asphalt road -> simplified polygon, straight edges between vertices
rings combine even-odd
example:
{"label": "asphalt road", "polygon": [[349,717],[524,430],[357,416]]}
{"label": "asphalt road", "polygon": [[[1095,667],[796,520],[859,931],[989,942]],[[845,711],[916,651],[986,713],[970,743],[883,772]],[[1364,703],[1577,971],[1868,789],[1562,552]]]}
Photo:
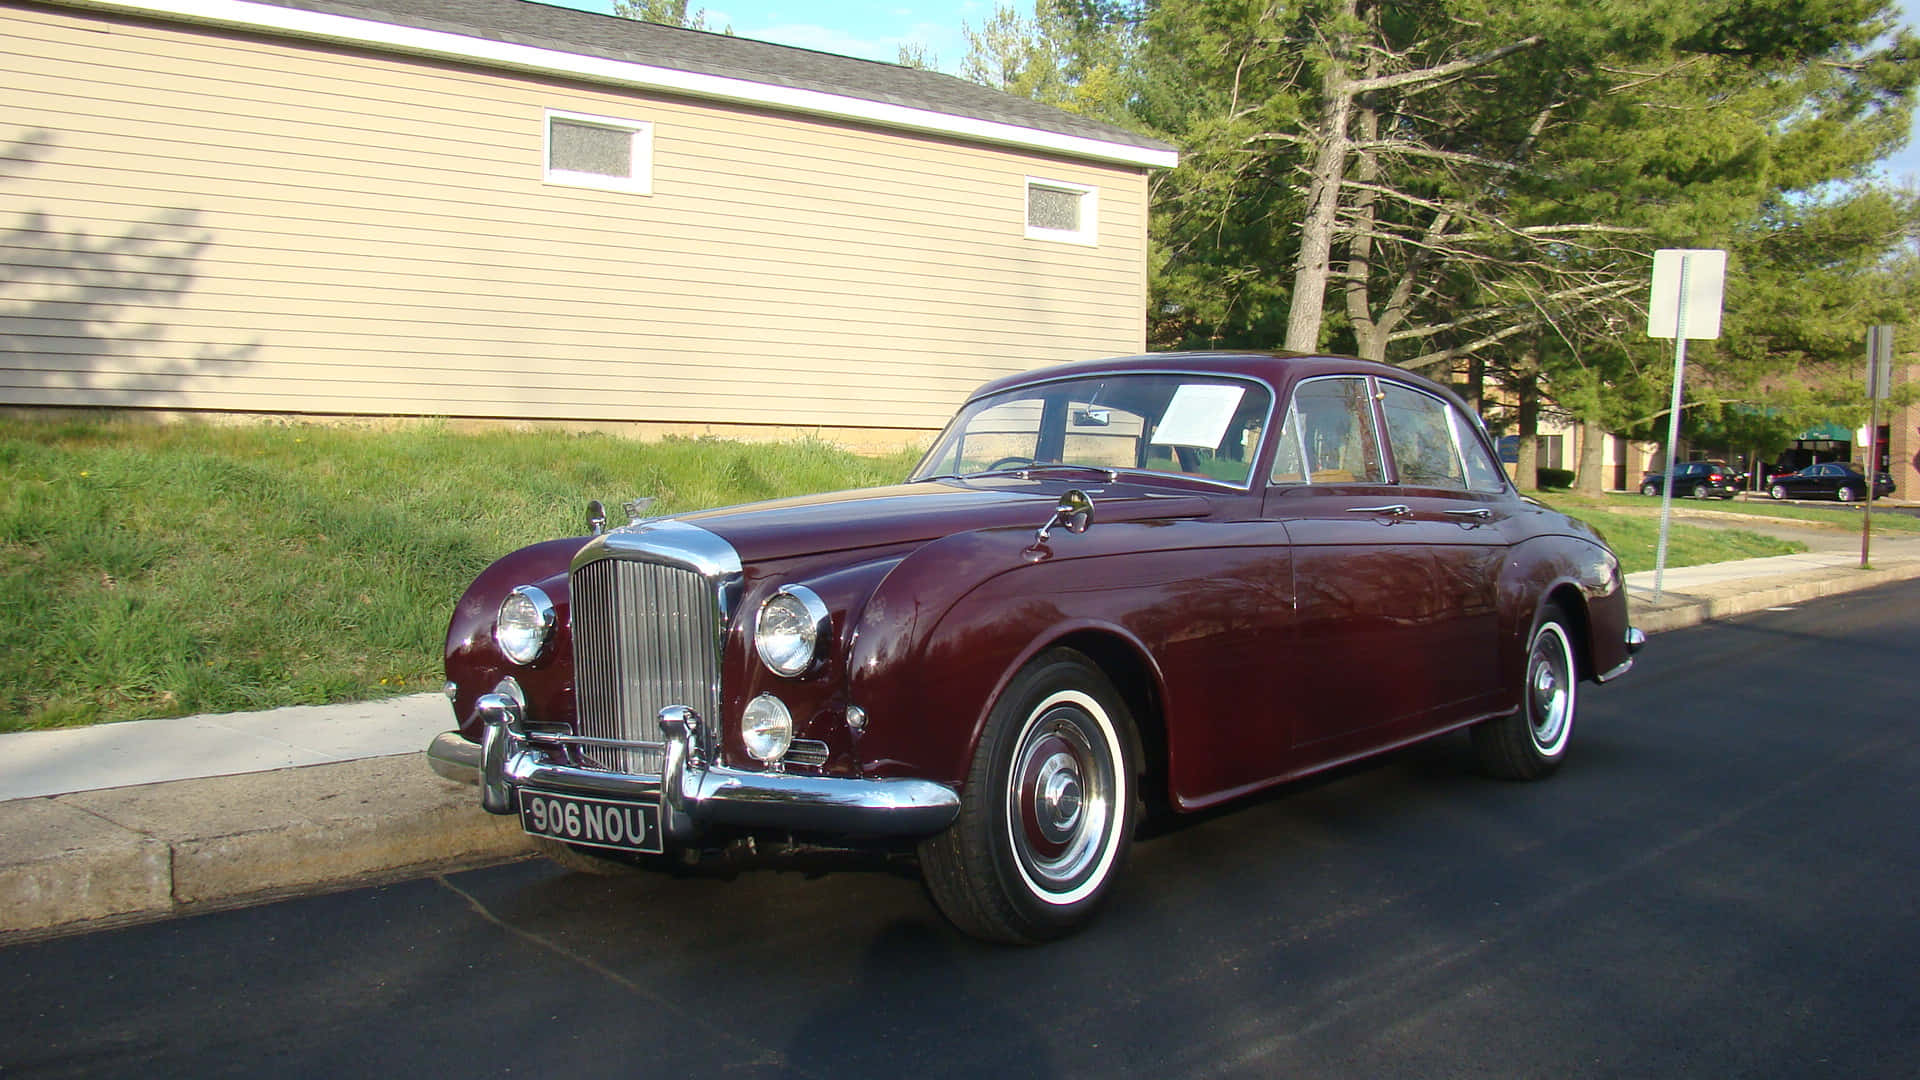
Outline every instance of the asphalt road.
{"label": "asphalt road", "polygon": [[1465,737],[1454,737],[1169,830],[1140,843],[1112,909],[1085,935],[1037,950],[983,947],[946,929],[908,874],[755,872],[724,879],[591,879],[528,863],[0,950],[0,1076],[1049,1076],[1507,1076],[1912,1077],[1920,1051],[1920,737],[1913,704],[1920,582],[1659,636],[1625,680],[1587,691],[1571,762],[1548,782],[1512,785],[1478,778]]}

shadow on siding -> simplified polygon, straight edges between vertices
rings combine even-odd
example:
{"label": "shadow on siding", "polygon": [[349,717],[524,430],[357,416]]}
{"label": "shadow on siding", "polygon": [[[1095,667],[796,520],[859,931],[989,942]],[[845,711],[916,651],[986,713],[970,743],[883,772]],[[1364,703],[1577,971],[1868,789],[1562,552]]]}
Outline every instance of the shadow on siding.
{"label": "shadow on siding", "polygon": [[[0,258],[6,269],[0,280],[0,399],[11,403],[178,407],[188,404],[188,381],[196,377],[230,375],[248,362],[260,343],[178,342],[168,316],[194,288],[201,260],[214,241],[196,209],[159,209],[138,221],[116,221],[101,230],[36,209],[14,212],[0,236]],[[54,158],[59,137],[54,131],[29,129],[0,148],[0,193]]]}

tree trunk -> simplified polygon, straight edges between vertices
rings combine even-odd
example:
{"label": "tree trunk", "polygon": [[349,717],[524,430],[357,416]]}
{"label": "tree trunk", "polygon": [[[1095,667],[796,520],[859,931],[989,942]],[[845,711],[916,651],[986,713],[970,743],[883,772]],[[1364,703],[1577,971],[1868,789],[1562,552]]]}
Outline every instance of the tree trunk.
{"label": "tree trunk", "polygon": [[1537,491],[1539,487],[1537,443],[1539,412],[1538,374],[1539,364],[1537,355],[1530,350],[1522,357],[1514,384],[1517,401],[1517,443],[1515,484],[1523,491]]}
{"label": "tree trunk", "polygon": [[[1322,84],[1325,107],[1309,190],[1306,217],[1301,226],[1301,236],[1284,345],[1289,351],[1317,352],[1326,292],[1330,278],[1332,243],[1343,180],[1352,142],[1349,131],[1356,93],[1344,58],[1351,46],[1350,35],[1340,34],[1330,44],[1332,53]],[[1357,0],[1345,0],[1342,13],[1349,24],[1356,18]]]}
{"label": "tree trunk", "polygon": [[1598,498],[1604,493],[1605,487],[1603,475],[1605,442],[1608,436],[1599,425],[1583,422],[1579,426],[1581,448],[1575,490],[1582,494]]}

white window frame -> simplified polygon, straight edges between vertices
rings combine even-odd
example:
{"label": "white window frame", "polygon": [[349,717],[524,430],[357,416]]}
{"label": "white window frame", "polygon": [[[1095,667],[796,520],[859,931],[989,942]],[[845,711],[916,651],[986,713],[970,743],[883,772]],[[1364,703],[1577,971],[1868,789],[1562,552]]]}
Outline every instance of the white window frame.
{"label": "white window frame", "polygon": [[[602,116],[547,108],[543,118],[543,178],[547,184],[615,191],[643,195],[652,195],[653,127],[652,122]],[[552,153],[552,133],[556,119],[580,124],[625,131],[631,135],[630,177],[624,177],[554,168]]]}
{"label": "white window frame", "polygon": [[[1023,204],[1023,222],[1027,222],[1024,235],[1029,239],[1045,240],[1097,247],[1099,223],[1099,189],[1088,185],[1033,176],[1027,176],[1025,180]],[[1054,229],[1037,227],[1031,224],[1031,195],[1035,187],[1079,195],[1080,199],[1080,227],[1075,230]]]}

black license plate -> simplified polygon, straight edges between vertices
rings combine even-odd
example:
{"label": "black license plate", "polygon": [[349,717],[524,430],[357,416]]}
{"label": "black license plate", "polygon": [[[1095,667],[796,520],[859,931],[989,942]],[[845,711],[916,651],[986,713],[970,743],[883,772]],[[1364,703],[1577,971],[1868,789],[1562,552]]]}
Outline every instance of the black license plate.
{"label": "black license plate", "polygon": [[578,845],[642,853],[662,853],[664,848],[658,820],[659,810],[657,804],[625,802],[552,794],[522,789],[519,794],[519,816],[524,832]]}

